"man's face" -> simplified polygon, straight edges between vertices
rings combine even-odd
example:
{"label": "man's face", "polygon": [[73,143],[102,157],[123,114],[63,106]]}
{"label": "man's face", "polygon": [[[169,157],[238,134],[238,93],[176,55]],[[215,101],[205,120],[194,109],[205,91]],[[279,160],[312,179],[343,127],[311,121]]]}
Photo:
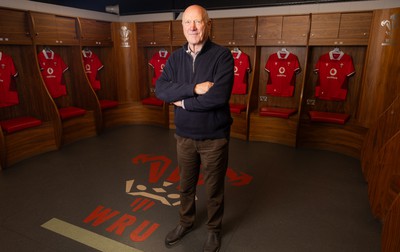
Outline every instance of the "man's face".
{"label": "man's face", "polygon": [[208,37],[209,27],[209,22],[203,18],[203,13],[201,9],[194,7],[189,7],[185,12],[183,16],[182,22],[184,34],[189,44],[194,45],[202,44]]}

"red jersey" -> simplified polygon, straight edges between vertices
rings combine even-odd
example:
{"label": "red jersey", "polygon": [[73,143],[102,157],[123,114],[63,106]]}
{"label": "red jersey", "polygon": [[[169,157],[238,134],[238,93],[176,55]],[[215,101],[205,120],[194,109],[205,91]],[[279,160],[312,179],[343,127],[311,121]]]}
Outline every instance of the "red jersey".
{"label": "red jersey", "polygon": [[315,91],[315,96],[320,99],[327,100],[335,100],[342,101],[346,99],[347,91],[347,83],[348,77],[354,74],[355,72],[351,56],[341,52],[336,53],[332,51],[321,56],[315,66],[315,70],[318,74],[319,80],[319,85],[316,86]]}
{"label": "red jersey", "polygon": [[53,98],[56,98],[67,94],[66,90],[66,86],[62,82],[62,74],[69,68],[64,62],[60,56],[52,51],[44,50],[38,54],[38,59],[41,72],[43,79],[48,90],[50,94]]}
{"label": "red jersey", "polygon": [[250,66],[249,59],[248,55],[239,50],[237,51],[232,51],[232,55],[234,59],[234,82],[232,92],[232,94],[246,94],[247,92],[247,80],[248,72],[250,72]]}
{"label": "red jersey", "polygon": [[160,50],[159,52],[155,53],[152,57],[149,62],[149,64],[154,70],[154,72],[152,80],[152,85],[155,86],[155,84],[160,75],[162,74],[163,70],[164,67],[170,55],[168,51]]}
{"label": "red jersey", "polygon": [[0,52],[0,107],[5,107],[15,105],[19,103],[18,94],[16,90],[11,86],[12,77],[16,77],[18,74],[15,67],[13,60],[10,56],[4,53]]}
{"label": "red jersey", "polygon": [[285,51],[286,52],[280,51],[270,55],[265,66],[265,70],[268,71],[269,75],[266,93],[273,96],[293,96],[294,91],[295,77],[295,73],[299,71],[300,67],[299,62],[297,56],[289,52]]}
{"label": "red jersey", "polygon": [[83,62],[85,70],[85,74],[86,73],[91,85],[95,91],[100,89],[101,88],[101,84],[99,79],[98,78],[98,71],[103,68],[103,65],[96,54],[89,50],[88,51],[82,50],[83,58]]}

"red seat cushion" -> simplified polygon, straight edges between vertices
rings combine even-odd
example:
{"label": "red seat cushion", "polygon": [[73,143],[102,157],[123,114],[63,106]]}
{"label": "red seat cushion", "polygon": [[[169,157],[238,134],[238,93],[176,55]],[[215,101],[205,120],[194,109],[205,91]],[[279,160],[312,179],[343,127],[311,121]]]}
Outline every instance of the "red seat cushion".
{"label": "red seat cushion", "polygon": [[297,109],[287,108],[268,107],[261,107],[260,110],[259,115],[262,116],[278,117],[283,118],[288,118],[293,114],[297,112]]}
{"label": "red seat cushion", "polygon": [[5,132],[10,133],[33,127],[38,126],[42,124],[42,121],[36,118],[27,116],[29,117],[20,117],[2,121],[0,121],[0,124],[2,128]]}
{"label": "red seat cushion", "polygon": [[116,107],[119,103],[117,101],[111,100],[99,100],[101,109],[103,110]]}
{"label": "red seat cushion", "polygon": [[163,106],[163,101],[155,97],[149,97],[142,100],[142,102],[143,105],[148,105],[159,106]]}
{"label": "red seat cushion", "polygon": [[349,119],[350,115],[341,113],[324,112],[316,111],[309,111],[309,113],[311,121],[318,122],[323,122],[341,124],[345,124],[348,119]]}
{"label": "red seat cushion", "polygon": [[233,113],[241,114],[240,113],[246,110],[247,106],[244,104],[230,104],[230,111]]}
{"label": "red seat cushion", "polygon": [[59,108],[59,113],[62,120],[65,120],[70,118],[84,115],[86,112],[87,111],[81,108],[74,107],[70,106],[72,107]]}

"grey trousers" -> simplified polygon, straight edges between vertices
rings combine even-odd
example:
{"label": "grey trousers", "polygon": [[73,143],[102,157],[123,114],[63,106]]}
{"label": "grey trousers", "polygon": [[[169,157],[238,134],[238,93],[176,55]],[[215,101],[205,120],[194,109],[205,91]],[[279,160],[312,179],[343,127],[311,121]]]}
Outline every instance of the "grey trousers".
{"label": "grey trousers", "polygon": [[225,175],[227,170],[229,149],[229,140],[225,138],[209,140],[193,140],[175,135],[177,142],[177,149],[178,163],[180,174],[180,194],[181,204],[179,213],[180,215],[180,225],[188,227],[194,224],[196,213],[196,208],[195,201],[197,184],[199,179],[200,169],[204,177],[205,186],[207,198],[207,210],[208,218],[206,224],[209,231],[220,231],[221,229],[224,210],[224,191]]}

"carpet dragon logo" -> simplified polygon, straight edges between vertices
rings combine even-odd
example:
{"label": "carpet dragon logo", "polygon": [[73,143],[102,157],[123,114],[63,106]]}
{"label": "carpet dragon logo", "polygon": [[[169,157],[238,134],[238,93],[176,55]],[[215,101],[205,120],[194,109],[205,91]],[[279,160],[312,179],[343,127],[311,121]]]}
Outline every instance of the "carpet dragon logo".
{"label": "carpet dragon logo", "polygon": [[[178,167],[175,167],[171,172],[169,168],[173,162],[167,156],[156,156],[145,154],[140,154],[132,159],[132,163],[137,166],[144,166],[144,168],[148,170],[149,175],[147,181],[138,181],[134,179],[127,180],[125,189],[127,194],[137,197],[141,197],[134,201],[131,206],[135,208],[148,208],[154,205],[154,201],[161,203],[168,206],[175,206],[180,205],[179,186],[179,180],[180,180]],[[244,186],[249,184],[252,180],[252,176],[243,172],[235,172],[232,168],[228,167],[226,175],[229,185],[234,186]],[[198,186],[202,186],[204,183],[203,175],[200,173],[198,184]]]}

